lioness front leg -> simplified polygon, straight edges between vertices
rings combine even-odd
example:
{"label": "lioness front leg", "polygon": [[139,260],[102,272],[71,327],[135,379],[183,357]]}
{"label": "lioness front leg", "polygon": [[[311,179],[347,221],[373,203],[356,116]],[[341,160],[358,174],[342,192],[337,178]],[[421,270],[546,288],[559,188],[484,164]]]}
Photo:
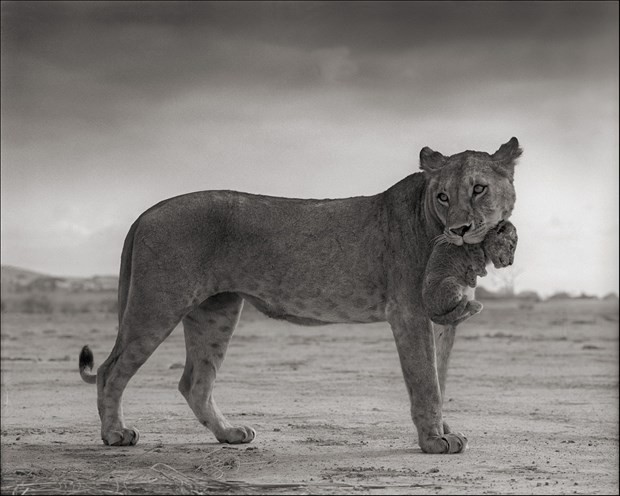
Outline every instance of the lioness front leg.
{"label": "lioness front leg", "polygon": [[213,387],[217,372],[223,362],[227,347],[239,318],[243,304],[243,299],[235,293],[221,293],[205,300],[202,304],[190,312],[183,320],[186,348],[186,361],[184,371],[179,384],[179,389],[201,424],[211,430],[219,442],[235,444],[252,442],[257,433],[250,426],[234,426],[227,421],[218,408],[213,397]]}
{"label": "lioness front leg", "polygon": [[421,307],[416,313],[407,309],[394,309],[387,315],[393,332],[407,389],[410,397],[412,418],[418,432],[418,442],[423,451],[429,453],[458,453],[463,451],[467,444],[467,440],[461,433],[445,433],[442,415],[442,395],[438,378],[433,329],[431,321],[425,317],[423,309]]}
{"label": "lioness front leg", "polygon": [[[442,405],[446,398],[445,393],[449,360],[455,338],[456,326],[452,325],[441,325],[433,323],[436,353],[436,358],[438,377],[442,399]],[[444,419],[443,424],[444,430],[444,434],[452,431]]]}

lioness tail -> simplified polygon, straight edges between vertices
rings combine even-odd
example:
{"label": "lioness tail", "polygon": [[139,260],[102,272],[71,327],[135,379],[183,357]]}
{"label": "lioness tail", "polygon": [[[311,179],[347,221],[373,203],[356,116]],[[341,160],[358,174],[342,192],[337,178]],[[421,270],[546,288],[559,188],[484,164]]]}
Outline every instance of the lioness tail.
{"label": "lioness tail", "polygon": [[94,358],[93,353],[87,345],[82,348],[79,357],[79,370],[81,378],[87,383],[92,384],[96,384],[96,375],[88,373],[92,370],[94,363]]}

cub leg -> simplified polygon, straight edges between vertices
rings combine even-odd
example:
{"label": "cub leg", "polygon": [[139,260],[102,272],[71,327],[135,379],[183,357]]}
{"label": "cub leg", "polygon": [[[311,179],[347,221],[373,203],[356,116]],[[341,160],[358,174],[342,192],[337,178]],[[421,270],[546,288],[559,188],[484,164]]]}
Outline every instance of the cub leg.
{"label": "cub leg", "polygon": [[434,323],[444,325],[451,325],[466,311],[466,307],[469,299],[466,293],[468,290],[464,291],[463,284],[456,276],[448,276],[428,289],[423,294],[428,314]]}
{"label": "cub leg", "polygon": [[464,247],[469,259],[470,266],[468,268],[466,278],[467,285],[474,289],[477,283],[476,276],[480,276],[483,277],[487,275],[486,264],[486,255],[481,245],[472,245],[466,244]]}
{"label": "cub leg", "polygon": [[169,335],[181,319],[180,315],[176,316],[169,315],[165,316],[152,312],[146,318],[144,314],[132,313],[130,308],[125,313],[121,322],[115,345],[109,356],[97,370],[97,399],[98,409],[101,421],[101,436],[105,445],[124,446],[135,445],[139,438],[139,432],[134,428],[129,428],[125,426],[122,408],[122,399],[123,393],[129,381],[155,350]]}
{"label": "cub leg", "polygon": [[255,438],[256,434],[253,428],[246,426],[232,426],[220,412],[213,397],[213,388],[217,373],[224,359],[227,347],[239,318],[244,300],[235,293],[222,293],[206,299],[201,305],[190,312],[183,320],[186,348],[186,359],[184,371],[179,384],[179,390],[200,422],[213,432],[218,441],[225,443],[249,443]]}
{"label": "cub leg", "polygon": [[423,309],[420,308],[416,313],[408,310],[393,310],[389,312],[388,317],[394,336],[407,389],[410,397],[412,418],[418,432],[418,442],[423,451],[429,453],[458,453],[466,449],[467,439],[460,433],[445,433],[442,416],[442,396],[438,377],[435,344],[432,323],[424,315]]}

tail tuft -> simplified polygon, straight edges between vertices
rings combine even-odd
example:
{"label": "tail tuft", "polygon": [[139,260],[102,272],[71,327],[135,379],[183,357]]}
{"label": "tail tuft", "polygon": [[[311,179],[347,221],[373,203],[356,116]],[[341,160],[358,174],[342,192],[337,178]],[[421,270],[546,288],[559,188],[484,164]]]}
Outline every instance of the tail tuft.
{"label": "tail tuft", "polygon": [[79,356],[79,370],[81,378],[86,382],[90,384],[96,383],[96,375],[88,373],[93,369],[94,363],[94,358],[93,354],[87,344],[82,349]]}

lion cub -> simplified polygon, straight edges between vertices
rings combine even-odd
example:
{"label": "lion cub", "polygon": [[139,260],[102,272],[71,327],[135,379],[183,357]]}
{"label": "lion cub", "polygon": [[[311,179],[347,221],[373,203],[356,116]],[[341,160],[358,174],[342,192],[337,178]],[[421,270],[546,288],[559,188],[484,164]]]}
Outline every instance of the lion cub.
{"label": "lion cub", "polygon": [[487,272],[485,267],[488,262],[492,262],[497,269],[512,265],[518,237],[515,225],[507,221],[503,221],[493,230],[489,231],[482,243],[475,245],[465,244],[461,246],[450,244],[442,244],[435,247],[427,264],[423,285],[423,298],[429,318],[435,323],[445,325],[456,325],[481,311],[483,306],[479,301],[469,299],[473,292],[468,288],[475,288],[477,276],[485,276]]}

